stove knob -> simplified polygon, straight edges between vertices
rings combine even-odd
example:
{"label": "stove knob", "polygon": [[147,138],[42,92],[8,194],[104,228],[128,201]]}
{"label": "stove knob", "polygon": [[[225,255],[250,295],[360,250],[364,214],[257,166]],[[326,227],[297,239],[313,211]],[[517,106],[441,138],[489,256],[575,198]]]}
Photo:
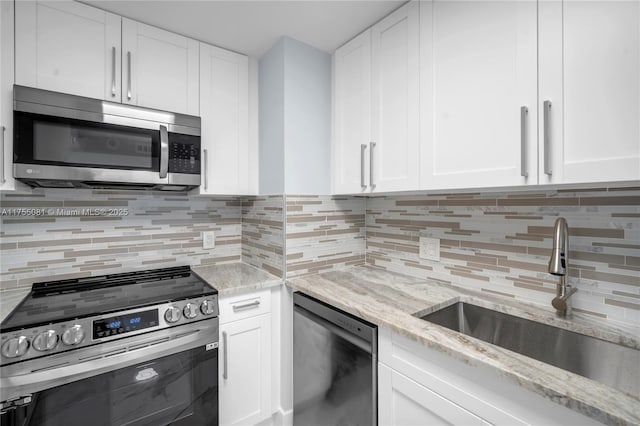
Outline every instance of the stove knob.
{"label": "stove knob", "polygon": [[215,302],[211,300],[204,300],[201,305],[200,308],[201,312],[205,315],[210,315],[214,313],[216,309],[216,307]]}
{"label": "stove knob", "polygon": [[178,321],[181,317],[181,310],[175,307],[169,307],[166,311],[164,316],[167,323],[174,323]]}
{"label": "stove knob", "polygon": [[84,338],[84,331],[81,325],[77,324],[69,328],[65,331],[62,336],[62,340],[65,345],[71,346],[80,344]]}
{"label": "stove knob", "polygon": [[11,338],[2,345],[2,354],[7,358],[14,358],[19,357],[25,354],[29,347],[29,339],[25,336],[20,336],[15,338]]}
{"label": "stove knob", "polygon": [[57,344],[58,340],[58,336],[56,330],[48,330],[41,333],[36,336],[32,344],[34,349],[42,352],[51,350],[55,348]]}
{"label": "stove knob", "polygon": [[197,306],[196,305],[191,303],[187,303],[184,308],[183,313],[184,317],[188,319],[191,319],[195,318],[198,314]]}

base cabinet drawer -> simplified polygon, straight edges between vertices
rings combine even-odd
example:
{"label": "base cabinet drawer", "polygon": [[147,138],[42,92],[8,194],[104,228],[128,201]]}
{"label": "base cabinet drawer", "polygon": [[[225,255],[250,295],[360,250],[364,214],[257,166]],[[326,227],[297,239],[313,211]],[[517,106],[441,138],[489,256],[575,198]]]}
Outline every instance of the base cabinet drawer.
{"label": "base cabinet drawer", "polygon": [[380,410],[379,411],[379,422],[381,426],[401,425],[405,426],[442,425],[475,425],[482,426],[490,424],[465,409],[381,363],[379,363],[378,369]]}

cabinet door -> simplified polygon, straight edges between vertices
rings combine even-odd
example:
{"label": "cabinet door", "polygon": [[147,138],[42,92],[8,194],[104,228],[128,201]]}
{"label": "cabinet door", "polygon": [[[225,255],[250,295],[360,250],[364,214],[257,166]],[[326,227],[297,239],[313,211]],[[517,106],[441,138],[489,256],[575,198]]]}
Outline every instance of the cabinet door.
{"label": "cabinet door", "polygon": [[372,172],[370,185],[374,191],[393,191],[418,189],[419,179],[419,8],[419,2],[414,1],[397,10],[377,24],[372,29],[372,144],[370,153]]}
{"label": "cabinet door", "polygon": [[[537,183],[537,21],[536,2],[529,0],[513,1],[435,1],[421,5],[432,8],[431,20],[425,19],[421,24],[421,33],[434,44],[431,52],[422,50],[423,56],[431,59],[422,70],[421,86],[431,86],[433,90],[423,91],[423,140],[426,151],[423,156],[423,183],[425,188],[490,187]],[[523,107],[527,108],[527,114],[521,114]]]}
{"label": "cabinet door", "polygon": [[540,80],[540,184],[561,183],[636,180],[640,179],[640,1],[561,1],[541,1],[539,6]]}
{"label": "cabinet door", "polygon": [[440,425],[487,425],[489,424],[463,408],[383,364],[379,362],[378,369],[379,387],[378,391],[379,407],[379,425],[401,425],[405,426]]}
{"label": "cabinet door", "polygon": [[255,424],[271,416],[271,318],[269,313],[220,325],[221,340],[219,364],[220,378],[220,417],[222,425],[242,425]]}
{"label": "cabinet door", "polygon": [[75,2],[66,1],[52,2],[17,1],[15,19],[16,25],[15,37],[16,53],[16,84],[111,101],[120,102],[120,72],[121,18],[113,14]]}
{"label": "cabinet door", "polygon": [[367,30],[335,51],[333,59],[334,73],[334,113],[332,164],[333,193],[361,193],[369,190],[369,151],[371,136],[371,31]]}
{"label": "cabinet door", "polygon": [[0,5],[0,120],[0,190],[7,191],[14,190],[16,183],[12,176],[12,167],[13,145],[12,141],[13,127],[13,99],[14,63],[14,22],[13,18],[14,14],[14,2],[2,1]]}
{"label": "cabinet door", "polygon": [[134,105],[193,115],[199,115],[199,96],[198,59],[199,43],[194,40],[163,30],[124,18],[122,18],[122,61],[123,67],[122,102]]}
{"label": "cabinet door", "polygon": [[201,43],[200,48],[200,113],[202,120],[202,154],[203,160],[201,185],[199,189],[199,194],[247,194],[249,190],[248,114],[248,57]]}

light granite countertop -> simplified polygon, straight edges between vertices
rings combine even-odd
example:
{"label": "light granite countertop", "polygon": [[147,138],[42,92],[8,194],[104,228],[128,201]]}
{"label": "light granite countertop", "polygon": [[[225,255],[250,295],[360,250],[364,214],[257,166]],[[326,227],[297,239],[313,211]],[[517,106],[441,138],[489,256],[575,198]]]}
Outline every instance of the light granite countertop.
{"label": "light granite countertop", "polygon": [[546,398],[607,424],[640,424],[640,400],[611,387],[533,359],[419,319],[419,317],[457,302],[466,302],[636,348],[640,349],[640,330],[636,328],[617,328],[576,315],[570,321],[556,317],[553,310],[501,298],[482,295],[470,291],[436,282],[407,276],[368,266],[360,266],[347,269],[288,279],[288,286],[380,326],[401,334],[471,365],[482,366],[492,369],[499,375]]}
{"label": "light granite countertop", "polygon": [[283,280],[265,271],[244,263],[234,263],[217,265],[192,267],[193,272],[199,276],[209,284],[218,290],[219,297],[225,297],[277,286],[281,285]]}
{"label": "light granite countertop", "polygon": [[0,323],[2,323],[7,316],[14,310],[31,291],[31,287],[27,287],[21,288],[7,290],[0,292]]}

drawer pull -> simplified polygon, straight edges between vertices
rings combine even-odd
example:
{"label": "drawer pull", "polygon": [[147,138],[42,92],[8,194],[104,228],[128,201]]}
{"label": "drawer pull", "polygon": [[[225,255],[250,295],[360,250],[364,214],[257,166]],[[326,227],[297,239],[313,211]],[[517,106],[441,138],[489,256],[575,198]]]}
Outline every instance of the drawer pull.
{"label": "drawer pull", "polygon": [[241,310],[250,309],[254,308],[259,307],[261,301],[257,300],[256,301],[249,303],[241,305],[234,305],[233,307],[233,311],[236,312]]}

